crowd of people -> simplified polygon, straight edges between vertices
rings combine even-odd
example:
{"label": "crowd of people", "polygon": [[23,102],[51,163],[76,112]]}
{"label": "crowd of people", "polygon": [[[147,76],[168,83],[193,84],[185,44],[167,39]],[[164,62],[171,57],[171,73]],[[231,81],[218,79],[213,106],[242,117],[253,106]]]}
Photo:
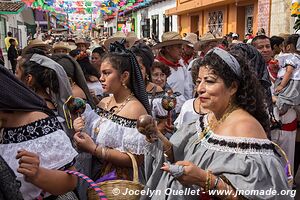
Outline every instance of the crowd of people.
{"label": "crowd of people", "polygon": [[[178,32],[167,32],[163,33],[161,42],[155,43],[149,40],[139,39],[132,31],[125,34],[120,32],[92,46],[84,37],[73,40],[57,41],[53,45],[40,39],[33,39],[22,51],[17,51],[18,42],[10,36],[7,43],[8,56],[11,66],[7,69],[0,64],[0,199],[87,199],[88,184],[73,175],[67,174],[65,170],[79,171],[95,181],[103,180],[133,180],[132,154],[137,163],[139,182],[144,185],[144,190],[159,191],[152,194],[146,193],[141,195],[139,199],[190,199],[294,199],[300,175],[299,164],[300,160],[295,156],[299,146],[296,139],[300,104],[300,55],[300,36],[296,34],[268,37],[262,32],[254,37],[247,36],[247,41],[239,41],[239,35],[232,33],[220,39],[209,32],[200,37],[194,33],[186,33],[183,38]],[[84,113],[67,115],[66,106],[71,97],[79,98],[85,101]],[[140,121],[148,114],[155,120],[146,125],[153,127],[145,133]],[[183,193],[165,193],[169,189],[180,191],[202,191]],[[212,193],[209,191],[226,191],[230,191],[226,193]],[[271,189],[277,193],[264,193]],[[281,190],[287,193],[278,195]],[[245,193],[250,190],[259,192]]]}

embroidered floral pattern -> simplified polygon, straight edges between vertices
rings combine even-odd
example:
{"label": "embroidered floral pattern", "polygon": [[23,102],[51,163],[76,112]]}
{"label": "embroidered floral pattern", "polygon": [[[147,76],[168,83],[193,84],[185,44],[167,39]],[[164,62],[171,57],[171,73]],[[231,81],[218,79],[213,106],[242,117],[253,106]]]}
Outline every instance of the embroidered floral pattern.
{"label": "embroidered floral pattern", "polygon": [[5,128],[4,127],[2,135],[3,134],[1,143],[4,144],[15,143],[19,143],[34,139],[47,135],[56,131],[59,129],[62,129],[60,124],[56,117],[49,117],[47,118],[36,121],[24,126],[13,128]]}
{"label": "embroidered floral pattern", "polygon": [[[130,119],[116,115],[112,115],[110,118],[110,120],[122,126],[132,128],[136,128],[137,122],[137,120]],[[101,108],[97,108],[95,112],[100,116],[106,118],[108,118],[111,114],[112,113]]]}

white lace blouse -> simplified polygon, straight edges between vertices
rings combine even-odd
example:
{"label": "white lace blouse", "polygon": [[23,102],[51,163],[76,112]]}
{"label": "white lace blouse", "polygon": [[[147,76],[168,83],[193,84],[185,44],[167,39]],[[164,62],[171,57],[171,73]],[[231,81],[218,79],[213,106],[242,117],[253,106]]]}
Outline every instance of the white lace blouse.
{"label": "white lace blouse", "polygon": [[91,109],[91,107],[87,105],[87,107],[83,115],[85,118],[85,129],[88,134],[93,138],[96,143],[103,147],[113,148],[122,152],[129,152],[133,154],[138,155],[144,154],[145,146],[149,143],[145,141],[145,136],[138,132],[136,125],[137,121],[116,115],[111,116],[109,112],[99,108],[95,111]]}
{"label": "white lace blouse", "polygon": [[[34,185],[24,180],[23,174],[18,173],[17,169],[19,166],[18,160],[16,159],[17,151],[23,149],[38,155],[40,160],[40,167],[48,169],[61,169],[73,162],[77,154],[76,150],[73,148],[70,140],[62,128],[56,117],[49,117],[44,119],[38,120],[27,125],[15,128],[4,128],[0,130],[0,154],[17,176],[17,180],[21,181],[21,186],[20,190],[25,200],[29,200],[37,198],[41,194],[42,190]],[[48,192],[45,196],[49,196]]]}

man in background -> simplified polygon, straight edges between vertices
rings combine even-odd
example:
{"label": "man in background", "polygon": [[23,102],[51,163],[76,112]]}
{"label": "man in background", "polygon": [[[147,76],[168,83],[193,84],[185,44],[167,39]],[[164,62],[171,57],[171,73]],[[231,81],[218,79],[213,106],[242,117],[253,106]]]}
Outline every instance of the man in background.
{"label": "man in background", "polygon": [[8,32],[7,35],[7,36],[4,40],[6,49],[8,52],[8,50],[10,46],[11,45],[9,41],[10,39],[14,39],[16,43],[16,46],[14,47],[18,47],[18,43],[17,39],[13,38],[13,36],[12,32]]}

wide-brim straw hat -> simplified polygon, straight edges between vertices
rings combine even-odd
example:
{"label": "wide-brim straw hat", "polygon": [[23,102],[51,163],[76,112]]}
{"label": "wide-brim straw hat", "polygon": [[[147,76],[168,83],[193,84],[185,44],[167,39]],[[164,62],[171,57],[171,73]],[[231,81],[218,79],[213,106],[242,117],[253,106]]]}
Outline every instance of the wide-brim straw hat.
{"label": "wide-brim straw hat", "polygon": [[81,38],[79,39],[74,43],[78,46],[78,44],[84,44],[88,49],[90,45],[90,43],[85,40],[86,39]]}
{"label": "wide-brim straw hat", "polygon": [[24,48],[22,52],[24,52],[24,53],[28,51],[28,50],[32,48],[36,48],[45,49],[43,50],[47,51],[47,53],[50,53],[51,47],[48,43],[45,42],[40,39],[36,38],[37,39],[31,40],[29,41],[28,45]]}
{"label": "wide-brim straw hat", "polygon": [[29,46],[32,48],[35,47],[45,47],[50,48],[50,45],[49,44],[45,42],[40,39],[36,38],[38,39],[31,40],[28,45]]}
{"label": "wide-brim straw hat", "polygon": [[198,41],[198,35],[194,33],[187,33],[186,37],[183,38],[183,40],[185,40],[191,43],[189,44],[188,45],[188,46],[193,47],[194,47],[194,46]]}
{"label": "wide-brim straw hat", "polygon": [[121,31],[117,31],[114,35],[107,39],[103,42],[103,45],[108,51],[109,49],[110,44],[115,42],[117,41],[121,41],[122,39],[126,39],[126,42],[130,43],[129,44],[129,48],[131,48],[134,44],[135,42],[139,40],[139,39],[134,32],[130,32],[126,35],[125,33]]}
{"label": "wide-brim straw hat", "polygon": [[70,53],[71,49],[68,43],[64,42],[56,42],[58,43],[54,43],[52,48],[52,52],[53,52],[57,49],[66,49],[68,53],[69,51]]}
{"label": "wide-brim straw hat", "polygon": [[224,38],[219,38],[215,37],[212,33],[208,32],[209,33],[205,33],[201,38],[200,36],[199,41],[200,45],[210,42],[219,42]]}
{"label": "wide-brim straw hat", "polygon": [[175,45],[190,44],[190,42],[182,39],[182,38],[179,33],[175,32],[164,32],[162,36],[162,42],[158,43],[151,48],[154,49],[159,49],[163,47]]}

